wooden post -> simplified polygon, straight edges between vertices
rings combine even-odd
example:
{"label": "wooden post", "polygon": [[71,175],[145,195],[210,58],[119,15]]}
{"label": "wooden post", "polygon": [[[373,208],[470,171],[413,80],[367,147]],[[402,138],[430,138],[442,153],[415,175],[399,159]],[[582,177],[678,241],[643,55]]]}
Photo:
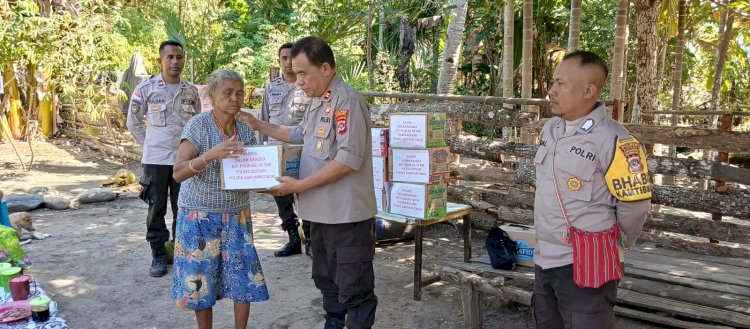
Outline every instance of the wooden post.
{"label": "wooden post", "polygon": [[462,283],[462,303],[464,315],[464,329],[482,329],[482,308],[481,303],[483,294],[473,286],[472,280],[467,280]]}
{"label": "wooden post", "polygon": [[612,112],[612,119],[616,121],[622,123],[621,111],[622,103],[620,99],[614,99],[614,104]]}
{"label": "wooden post", "polygon": [[413,297],[415,301],[421,301],[421,295],[422,279],[421,275],[422,269],[422,250],[423,228],[421,224],[422,221],[419,219],[415,219],[415,252],[414,275],[414,292]]}
{"label": "wooden post", "polygon": [[[720,130],[730,131],[732,130],[733,116],[731,115],[722,115],[720,118]],[[726,193],[727,189],[726,182],[722,180],[716,180],[715,188],[715,192],[720,193]],[[716,158],[716,162],[728,163],[729,159],[729,153],[725,152],[719,152]],[[722,221],[722,213],[712,213],[712,220],[717,221]],[[718,243],[719,241],[714,239],[710,239],[710,243]]]}
{"label": "wooden post", "polygon": [[469,263],[471,260],[472,249],[471,242],[471,220],[468,214],[463,217],[463,227],[464,249],[464,262]]}

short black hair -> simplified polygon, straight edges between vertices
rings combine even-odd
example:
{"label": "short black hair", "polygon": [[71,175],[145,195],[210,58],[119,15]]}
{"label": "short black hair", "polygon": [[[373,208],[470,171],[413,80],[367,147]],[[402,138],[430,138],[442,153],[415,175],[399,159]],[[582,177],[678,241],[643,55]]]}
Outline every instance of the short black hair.
{"label": "short black hair", "polygon": [[594,53],[589,51],[574,51],[564,56],[563,60],[574,59],[580,59],[580,66],[595,66],[599,67],[603,70],[604,74],[604,81],[606,81],[608,74],[608,69],[605,61],[601,57]]}
{"label": "short black hair", "polygon": [[285,43],[281,45],[278,50],[278,54],[276,55],[280,55],[280,52],[284,49],[291,49],[293,47],[293,43]]}
{"label": "short black hair", "polygon": [[321,66],[325,63],[327,63],[333,68],[335,68],[335,59],[331,47],[323,40],[317,37],[311,36],[300,39],[294,43],[291,53],[292,59],[301,53],[305,53],[309,61],[316,66]]}
{"label": "short black hair", "polygon": [[184,51],[184,49],[183,45],[179,42],[172,40],[168,40],[163,42],[162,42],[159,47],[159,53],[161,53],[165,47],[170,46],[176,46],[180,47],[180,49]]}

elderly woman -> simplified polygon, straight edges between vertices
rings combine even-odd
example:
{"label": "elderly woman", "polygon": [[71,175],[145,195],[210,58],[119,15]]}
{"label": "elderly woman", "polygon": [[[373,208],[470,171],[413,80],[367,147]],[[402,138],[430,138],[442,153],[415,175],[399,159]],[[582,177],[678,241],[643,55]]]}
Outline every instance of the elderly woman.
{"label": "elderly woman", "polygon": [[214,108],[211,112],[199,114],[190,120],[184,128],[173,173],[174,180],[182,183],[178,201],[179,208],[174,255],[173,286],[172,296],[179,308],[194,309],[199,329],[212,328],[212,308],[218,299],[229,298],[234,301],[235,328],[246,328],[249,316],[250,303],[268,300],[269,296],[259,260],[253,241],[249,192],[221,190],[220,167],[221,159],[235,157],[243,150],[242,145],[255,143],[253,132],[246,124],[236,118],[244,97],[244,81],[238,73],[225,70],[217,70],[210,75],[207,89]]}

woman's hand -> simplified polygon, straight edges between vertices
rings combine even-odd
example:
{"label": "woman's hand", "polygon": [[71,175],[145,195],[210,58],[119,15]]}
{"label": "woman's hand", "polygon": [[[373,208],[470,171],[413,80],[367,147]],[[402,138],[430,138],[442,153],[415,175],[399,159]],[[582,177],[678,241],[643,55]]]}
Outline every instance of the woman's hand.
{"label": "woman's hand", "polygon": [[237,140],[237,135],[234,135],[229,139],[209,150],[205,155],[208,161],[219,159],[232,158],[237,158],[241,155],[244,150],[241,142]]}

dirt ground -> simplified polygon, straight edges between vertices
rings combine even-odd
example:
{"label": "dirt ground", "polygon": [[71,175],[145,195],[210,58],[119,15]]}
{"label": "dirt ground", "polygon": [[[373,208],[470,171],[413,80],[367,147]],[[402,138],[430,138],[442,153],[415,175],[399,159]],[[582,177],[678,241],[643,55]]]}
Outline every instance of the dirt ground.
{"label": "dirt ground", "polygon": [[[36,231],[53,235],[45,240],[36,240],[23,247],[34,263],[29,271],[59,305],[61,315],[71,328],[196,328],[193,312],[177,310],[171,298],[171,273],[162,278],[149,278],[150,251],[145,239],[145,215],[148,207],[133,193],[122,193],[115,201],[86,205],[64,211],[36,210],[32,212]],[[280,228],[275,204],[269,195],[253,194],[253,207],[255,240],[271,295],[270,301],[251,305],[250,328],[323,328],[322,298],[310,277],[311,260],[303,255],[276,259],[272,253],[287,240]],[[379,300],[375,328],[462,328],[463,321],[459,287],[451,283],[439,282],[424,288],[421,302],[412,301],[413,242],[409,241],[377,247],[375,260],[376,290]],[[140,165],[108,157],[64,139],[34,143],[35,159],[32,171],[23,171],[11,145],[0,141],[0,187],[6,194],[25,192],[29,187],[42,186],[50,188],[52,193],[71,198],[88,189],[97,187],[121,168],[128,168],[141,175]],[[427,272],[434,271],[435,260],[462,260],[462,243],[459,232],[452,224],[438,225],[425,233],[424,267]],[[486,298],[484,306],[485,328],[533,328],[528,307],[504,302],[496,298]],[[214,309],[214,328],[233,328],[232,302],[223,299]],[[651,328],[645,324],[618,318],[618,328]],[[476,254],[485,254],[482,234],[474,234],[473,249]],[[15,142],[16,147],[26,162],[30,157],[28,144]]]}

